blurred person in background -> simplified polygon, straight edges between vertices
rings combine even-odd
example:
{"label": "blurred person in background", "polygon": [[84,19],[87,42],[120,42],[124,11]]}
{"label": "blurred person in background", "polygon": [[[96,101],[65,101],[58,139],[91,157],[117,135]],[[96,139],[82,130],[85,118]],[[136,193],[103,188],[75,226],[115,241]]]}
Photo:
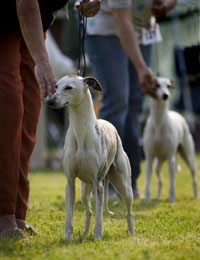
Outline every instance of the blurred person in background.
{"label": "blurred person in background", "polygon": [[123,143],[124,148],[129,158],[132,170],[132,183],[133,193],[135,198],[140,198],[141,195],[138,189],[137,181],[140,173],[140,136],[139,115],[141,110],[143,97],[143,92],[154,95],[153,91],[156,80],[149,68],[151,56],[151,48],[153,44],[161,40],[159,28],[152,16],[163,16],[176,5],[176,0],[157,0],[153,1],[149,0],[106,0],[102,2],[100,11],[96,16],[88,19],[86,46],[87,53],[91,63],[91,67],[95,75],[102,85],[103,89],[102,106],[100,110],[99,117],[107,120],[114,124],[118,131]]}

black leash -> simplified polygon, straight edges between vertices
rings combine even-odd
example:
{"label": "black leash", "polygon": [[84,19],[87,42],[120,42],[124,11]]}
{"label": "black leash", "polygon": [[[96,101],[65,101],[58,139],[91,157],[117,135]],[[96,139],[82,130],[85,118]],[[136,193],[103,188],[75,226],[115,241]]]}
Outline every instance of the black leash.
{"label": "black leash", "polygon": [[155,45],[155,51],[156,65],[156,76],[159,77],[160,77],[160,64],[159,53],[158,46],[158,42],[156,42]]}
{"label": "black leash", "polygon": [[82,76],[84,77],[86,73],[86,63],[85,46],[85,39],[87,28],[87,17],[82,16],[79,12],[79,55],[78,59],[77,74],[80,75],[81,75],[81,58],[83,55],[83,67]]}

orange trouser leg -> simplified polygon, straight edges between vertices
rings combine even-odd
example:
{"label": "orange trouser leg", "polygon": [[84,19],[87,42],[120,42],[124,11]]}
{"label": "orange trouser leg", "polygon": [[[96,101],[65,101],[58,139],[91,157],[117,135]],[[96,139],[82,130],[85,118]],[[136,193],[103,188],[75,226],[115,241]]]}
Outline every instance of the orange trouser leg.
{"label": "orange trouser leg", "polygon": [[33,150],[40,108],[40,91],[34,75],[34,63],[29,53],[23,40],[18,36],[14,34],[11,34],[7,36],[0,36],[0,216],[11,214],[15,214],[16,218],[25,219],[28,205],[29,190],[28,175],[28,167],[31,154]]}
{"label": "orange trouser leg", "polygon": [[13,34],[4,37],[0,36],[0,216],[10,214],[15,214],[19,176],[19,159],[21,143],[22,120],[23,116],[22,86],[20,74],[20,38]]}
{"label": "orange trouser leg", "polygon": [[19,219],[25,219],[28,206],[29,188],[29,183],[27,178],[29,169],[29,161],[34,147],[36,134],[36,130],[38,122],[41,103],[40,90],[35,77],[34,72],[34,63],[28,51],[24,41],[22,41],[20,50],[21,54],[21,64],[20,68],[23,85],[23,98],[24,110],[22,126],[21,150],[20,155],[19,178],[18,193],[17,200],[15,216]]}

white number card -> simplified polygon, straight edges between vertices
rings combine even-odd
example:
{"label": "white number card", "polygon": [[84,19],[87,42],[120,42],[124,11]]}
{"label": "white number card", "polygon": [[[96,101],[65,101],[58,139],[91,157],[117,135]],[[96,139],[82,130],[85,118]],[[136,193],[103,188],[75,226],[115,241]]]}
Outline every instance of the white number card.
{"label": "white number card", "polygon": [[141,40],[141,44],[146,45],[155,44],[153,43],[161,42],[162,40],[162,38],[159,25],[157,24],[154,25],[150,27],[152,28],[147,29],[143,28],[142,31]]}

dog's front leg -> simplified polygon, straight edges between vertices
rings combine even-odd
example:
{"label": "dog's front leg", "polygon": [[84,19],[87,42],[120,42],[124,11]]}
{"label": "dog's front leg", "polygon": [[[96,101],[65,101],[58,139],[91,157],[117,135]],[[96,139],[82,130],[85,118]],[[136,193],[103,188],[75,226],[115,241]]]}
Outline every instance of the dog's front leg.
{"label": "dog's front leg", "polygon": [[157,162],[156,166],[155,168],[158,181],[157,193],[157,197],[159,200],[161,196],[162,186],[161,171],[162,163],[164,163],[160,160],[155,161]]}
{"label": "dog's front leg", "polygon": [[174,202],[175,200],[175,183],[176,167],[177,169],[176,164],[176,155],[172,156],[169,160],[169,169],[170,185],[169,196],[170,202]]}
{"label": "dog's front leg", "polygon": [[96,208],[96,220],[94,232],[94,238],[95,240],[103,238],[102,237],[102,229],[103,211],[103,206],[104,194],[104,190],[102,182],[98,182],[95,188],[95,192]]}
{"label": "dog's front leg", "polygon": [[73,215],[75,203],[75,179],[70,179],[69,181],[68,179],[68,184],[66,186],[66,208],[67,212],[66,221],[66,240],[68,241],[70,240],[73,233]]}
{"label": "dog's front leg", "polygon": [[150,186],[151,188],[151,180],[152,170],[153,158],[147,157],[146,162],[146,184],[145,197],[146,201],[150,201],[151,199]]}
{"label": "dog's front leg", "polygon": [[92,210],[90,202],[90,194],[92,190],[92,186],[88,184],[81,182],[81,197],[83,204],[84,202],[85,208],[85,220],[84,235],[88,234],[91,222]]}

